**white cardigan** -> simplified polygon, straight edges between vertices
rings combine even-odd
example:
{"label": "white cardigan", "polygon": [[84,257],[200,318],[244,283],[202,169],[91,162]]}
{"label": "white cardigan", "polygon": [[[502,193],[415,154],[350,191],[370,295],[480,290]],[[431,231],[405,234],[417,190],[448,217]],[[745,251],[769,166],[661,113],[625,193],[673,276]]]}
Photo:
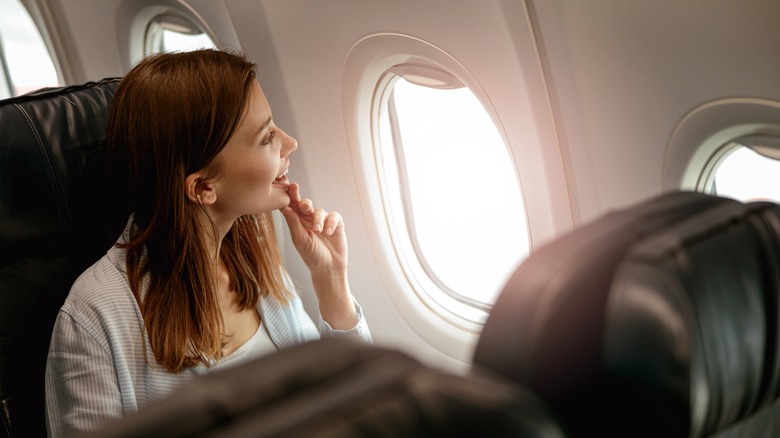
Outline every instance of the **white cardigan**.
{"label": "white cardigan", "polygon": [[[129,287],[125,265],[126,251],[115,246],[97,262],[85,271],[75,282],[59,313],[53,330],[46,368],[46,417],[49,436],[57,437],[69,435],[76,431],[98,429],[110,421],[138,411],[138,409],[168,395],[195,376],[207,373],[208,368],[200,365],[176,374],[170,373],[154,361],[147,338],[143,333],[143,322],[139,307]],[[282,305],[272,298],[261,298],[258,305],[262,325],[278,350],[327,336],[351,336],[371,342],[371,336],[360,306],[355,302],[359,323],[348,331],[333,330],[320,316],[318,329],[304,309],[300,298],[296,295],[288,304]],[[145,360],[144,349],[149,352],[149,362]],[[289,279],[285,274],[290,290],[294,290]]]}

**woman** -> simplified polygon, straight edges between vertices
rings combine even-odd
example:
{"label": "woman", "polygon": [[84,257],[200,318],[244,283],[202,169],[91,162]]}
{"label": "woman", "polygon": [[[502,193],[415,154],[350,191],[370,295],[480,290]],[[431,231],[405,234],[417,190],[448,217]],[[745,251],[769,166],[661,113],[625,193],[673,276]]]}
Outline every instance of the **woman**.
{"label": "woman", "polygon": [[[114,175],[126,175],[116,194],[129,197],[133,213],[116,245],[76,280],[58,316],[52,336],[46,372],[47,422],[51,437],[96,428],[171,393],[194,376],[236,364],[273,351],[326,336],[352,336],[370,341],[369,331],[359,306],[353,300],[347,280],[347,241],[341,216],[315,207],[309,199],[302,199],[298,185],[288,181],[289,156],[297,147],[297,141],[276,126],[268,103],[255,77],[255,66],[239,55],[213,50],[156,55],[142,61],[127,73],[117,89],[108,122],[106,143],[113,162],[122,166]],[[275,241],[271,212],[278,209],[284,214],[294,245],[309,269],[320,310],[319,330],[309,318],[282,267]]]}

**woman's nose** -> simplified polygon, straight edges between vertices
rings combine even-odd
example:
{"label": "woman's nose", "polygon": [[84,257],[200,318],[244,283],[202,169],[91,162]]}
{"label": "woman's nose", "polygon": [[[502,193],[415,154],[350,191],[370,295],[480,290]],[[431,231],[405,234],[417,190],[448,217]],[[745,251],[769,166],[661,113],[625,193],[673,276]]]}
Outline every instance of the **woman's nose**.
{"label": "woman's nose", "polygon": [[289,135],[284,131],[278,128],[277,129],[281,132],[282,138],[282,148],[281,152],[282,156],[286,156],[290,154],[298,148],[298,144],[297,140],[293,137]]}

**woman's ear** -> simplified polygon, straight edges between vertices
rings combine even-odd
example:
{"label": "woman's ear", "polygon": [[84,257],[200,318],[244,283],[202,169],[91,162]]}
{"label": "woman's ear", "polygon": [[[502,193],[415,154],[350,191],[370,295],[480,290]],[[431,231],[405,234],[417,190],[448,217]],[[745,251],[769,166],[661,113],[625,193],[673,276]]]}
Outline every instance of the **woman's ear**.
{"label": "woman's ear", "polygon": [[213,204],[217,199],[216,192],[210,183],[205,182],[201,174],[196,172],[187,176],[185,179],[185,194],[190,201],[200,204],[207,205]]}

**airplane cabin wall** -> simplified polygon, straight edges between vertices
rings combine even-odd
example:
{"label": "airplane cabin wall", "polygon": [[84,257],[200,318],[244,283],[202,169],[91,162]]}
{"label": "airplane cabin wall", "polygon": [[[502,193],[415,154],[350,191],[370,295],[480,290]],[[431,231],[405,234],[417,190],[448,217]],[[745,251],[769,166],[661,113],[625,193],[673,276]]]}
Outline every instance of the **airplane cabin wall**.
{"label": "airplane cabin wall", "polygon": [[[426,325],[405,313],[377,251],[375,234],[383,228],[369,221],[355,149],[371,145],[350,145],[351,115],[345,113],[345,77],[354,44],[375,33],[396,33],[418,38],[445,50],[475,77],[510,148],[526,197],[532,240],[535,246],[612,208],[620,207],[660,192],[668,141],[678,123],[693,109],[709,101],[729,97],[757,97],[780,101],[780,58],[774,54],[780,31],[772,20],[780,14],[780,4],[769,0],[734,2],[729,0],[630,2],[619,0],[488,0],[484,1],[418,0],[294,0],[276,1],[238,0],[24,0],[42,6],[44,21],[58,23],[51,32],[69,84],[123,74],[130,65],[127,55],[134,51],[126,35],[136,26],[129,15],[147,8],[161,7],[187,11],[202,18],[221,45],[245,51],[259,66],[259,78],[272,107],[277,124],[299,140],[300,146],[291,158],[290,175],[319,206],[339,211],[345,218],[350,244],[350,278],[353,292],[363,307],[377,343],[398,347],[429,363],[453,370],[467,370],[478,333],[453,335],[440,325]],[[284,255],[292,274],[306,294],[312,294],[307,271],[285,237]],[[447,220],[457,220],[458,209],[488,209],[477,200],[467,200],[441,215]],[[489,169],[474,169],[475,183],[479,183]],[[317,313],[310,295],[305,301],[308,311]]]}
{"label": "airplane cabin wall", "polygon": [[582,219],[586,221],[609,209],[621,207],[661,191],[664,162],[669,141],[676,126],[689,112],[706,103],[725,98],[760,98],[780,101],[780,59],[777,55],[780,29],[774,22],[780,11],[780,3],[769,0],[734,2],[726,0],[702,1],[663,0],[654,2],[540,0],[529,2],[541,44],[562,146],[571,158],[572,179]]}

